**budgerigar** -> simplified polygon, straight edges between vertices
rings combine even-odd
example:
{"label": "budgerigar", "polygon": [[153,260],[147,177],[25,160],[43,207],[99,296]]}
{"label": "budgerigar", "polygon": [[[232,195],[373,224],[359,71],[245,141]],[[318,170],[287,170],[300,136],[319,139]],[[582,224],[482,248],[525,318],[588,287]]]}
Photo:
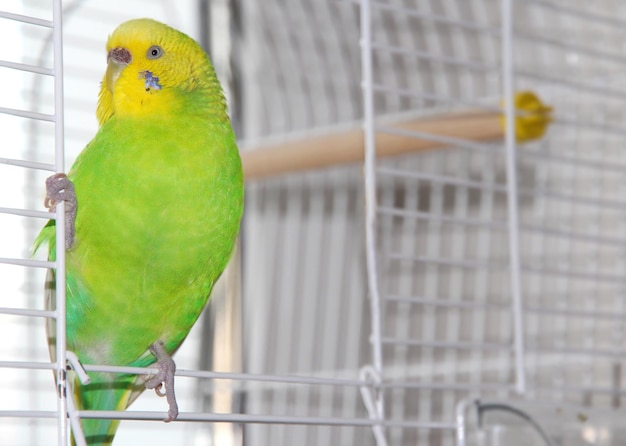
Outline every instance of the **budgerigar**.
{"label": "budgerigar", "polygon": [[[90,372],[91,384],[73,383],[77,408],[87,410],[124,410],[146,387],[155,388],[165,381],[170,405],[168,421],[179,413],[173,398],[173,363],[170,356],[178,349],[202,311],[213,286],[227,264],[237,236],[243,209],[243,179],[241,163],[221,88],[208,57],[196,41],[173,28],[148,18],[123,22],[107,40],[107,70],[101,85],[97,113],[100,130],[79,156],[68,175],[58,174],[48,180],[47,206],[52,207],[65,200],[68,222],[66,247],[67,307],[67,348],[77,354],[82,363],[144,367],[156,364],[162,373],[155,377]],[[82,426],[89,445],[111,445],[118,425],[117,421],[82,419]],[[48,243],[50,259],[55,259],[55,223],[51,220],[38,237],[37,246]],[[51,271],[47,285],[48,305],[54,309],[54,275]],[[56,343],[51,323],[49,327],[51,351]]]}

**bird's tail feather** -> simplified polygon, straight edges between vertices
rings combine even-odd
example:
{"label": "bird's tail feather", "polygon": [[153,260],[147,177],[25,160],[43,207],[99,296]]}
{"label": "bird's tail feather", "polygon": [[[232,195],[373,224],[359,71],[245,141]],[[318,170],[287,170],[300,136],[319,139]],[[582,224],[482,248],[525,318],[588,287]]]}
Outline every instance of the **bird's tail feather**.
{"label": "bird's tail feather", "polygon": [[[137,377],[133,375],[119,375],[113,376],[103,373],[90,373],[91,383],[86,385],[81,385],[77,379],[74,380],[74,399],[78,410],[125,410],[130,403],[130,396],[136,388]],[[110,446],[112,442],[119,424],[119,420],[97,419],[81,418],[81,424],[86,441],[89,446]],[[72,435],[72,446],[76,445]]]}

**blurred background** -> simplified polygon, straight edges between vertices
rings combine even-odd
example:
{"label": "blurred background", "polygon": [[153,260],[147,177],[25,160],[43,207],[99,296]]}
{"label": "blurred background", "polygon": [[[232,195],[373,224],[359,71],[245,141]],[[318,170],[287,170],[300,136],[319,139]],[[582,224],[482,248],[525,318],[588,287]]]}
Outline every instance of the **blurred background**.
{"label": "blurred background", "polygon": [[[180,411],[248,415],[248,422],[203,423],[123,421],[114,444],[263,445],[487,445],[548,444],[529,420],[535,420],[557,445],[619,445],[626,441],[623,425],[626,243],[625,198],[626,4],[616,0],[371,0],[301,0],[68,1],[63,2],[66,170],[97,130],[95,110],[99,84],[106,65],[105,41],[118,24],[133,17],[153,17],[194,36],[209,51],[227,96],[246,169],[246,206],[238,251],[205,313],[176,357],[178,368],[244,374],[247,379],[177,379]],[[12,13],[52,21],[50,0],[2,0],[0,18],[0,209],[43,209],[45,170],[19,167],[13,160],[54,163],[54,102],[51,29],[17,21]],[[56,411],[56,399],[51,371],[20,367],[14,363],[48,361],[43,319],[0,313],[0,445],[55,444],[56,420],[43,417],[8,417],[8,411]],[[0,307],[42,309],[43,269],[1,263]],[[46,220],[0,213],[0,258],[29,259],[33,239]],[[516,116],[527,119],[516,127],[518,139],[505,139],[503,111],[510,86],[518,95]],[[375,246],[366,246],[365,185],[374,186],[374,230]],[[385,427],[374,435],[367,397],[380,398]],[[164,402],[146,391],[130,410],[165,411]],[[379,155],[368,177],[363,174],[363,152],[367,135]],[[374,260],[377,282],[365,265],[368,251]],[[507,33],[503,17],[511,17],[513,32]],[[372,18],[362,26],[363,4]],[[32,120],[15,111],[33,111]]]}

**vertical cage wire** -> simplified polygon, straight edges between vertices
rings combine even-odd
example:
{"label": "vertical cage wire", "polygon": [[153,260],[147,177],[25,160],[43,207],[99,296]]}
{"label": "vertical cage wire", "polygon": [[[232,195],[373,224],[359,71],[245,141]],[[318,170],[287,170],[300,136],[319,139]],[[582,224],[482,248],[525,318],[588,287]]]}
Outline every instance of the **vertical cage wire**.
{"label": "vertical cage wire", "polygon": [[521,283],[520,246],[519,231],[518,200],[517,159],[516,153],[515,122],[516,112],[514,102],[514,64],[513,5],[510,0],[502,0],[501,4],[502,44],[502,87],[504,100],[505,140],[507,191],[506,198],[507,202],[508,242],[510,269],[510,289],[513,324],[513,343],[515,359],[515,382],[517,392],[524,394],[526,390],[524,348],[523,305]]}
{"label": "vertical cage wire", "polygon": [[[55,359],[57,394],[58,445],[60,446],[67,444],[68,421],[67,423],[68,405],[67,396],[73,393],[68,391],[66,362],[67,364],[66,337],[66,297],[65,252],[66,228],[65,203],[61,202],[57,205],[54,217],[56,221],[56,243],[55,276],[56,286],[55,295],[56,349]],[[55,144],[55,170],[59,173],[65,173],[64,132],[63,60],[63,13],[61,0],[54,0],[53,5],[53,32],[54,98]],[[84,446],[84,440],[76,433],[76,437],[80,438],[79,445]],[[80,430],[80,423],[74,423],[72,428]],[[76,421],[80,420],[73,413],[69,416]]]}
{"label": "vertical cage wire", "polygon": [[[371,383],[372,389],[364,389],[363,394],[371,418],[381,422],[385,420],[384,403],[384,396],[380,387],[380,382],[383,372],[381,321],[382,321],[380,294],[378,276],[378,260],[376,234],[376,214],[377,210],[376,195],[376,178],[375,174],[376,160],[375,131],[375,117],[373,89],[372,43],[371,30],[372,24],[370,4],[369,0],[362,0],[360,4],[362,75],[363,104],[364,160],[365,231],[366,264],[367,270],[368,288],[371,310],[371,340],[372,362]],[[378,446],[387,446],[383,424],[372,427]],[[368,398],[372,401],[367,405]],[[374,392],[373,396],[367,392]]]}

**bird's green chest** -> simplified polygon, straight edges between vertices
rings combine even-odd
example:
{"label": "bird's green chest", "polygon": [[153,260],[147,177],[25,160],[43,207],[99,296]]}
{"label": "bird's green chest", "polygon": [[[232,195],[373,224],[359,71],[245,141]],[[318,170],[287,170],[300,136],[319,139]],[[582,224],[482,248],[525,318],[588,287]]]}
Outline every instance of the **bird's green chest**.
{"label": "bird's green chest", "polygon": [[85,151],[72,173],[78,200],[78,211],[76,225],[76,247],[68,253],[68,273],[80,276],[84,288],[68,295],[68,339],[72,330],[84,332],[77,339],[96,337],[113,346],[127,345],[121,337],[132,339],[130,351],[116,352],[114,356],[124,355],[131,362],[161,335],[171,338],[173,344],[180,342],[199,314],[215,281],[227,263],[237,234],[243,205],[243,188],[240,162],[232,137],[214,138],[208,135],[201,139],[185,141],[171,133],[135,129],[135,133],[119,138],[107,138]]}

